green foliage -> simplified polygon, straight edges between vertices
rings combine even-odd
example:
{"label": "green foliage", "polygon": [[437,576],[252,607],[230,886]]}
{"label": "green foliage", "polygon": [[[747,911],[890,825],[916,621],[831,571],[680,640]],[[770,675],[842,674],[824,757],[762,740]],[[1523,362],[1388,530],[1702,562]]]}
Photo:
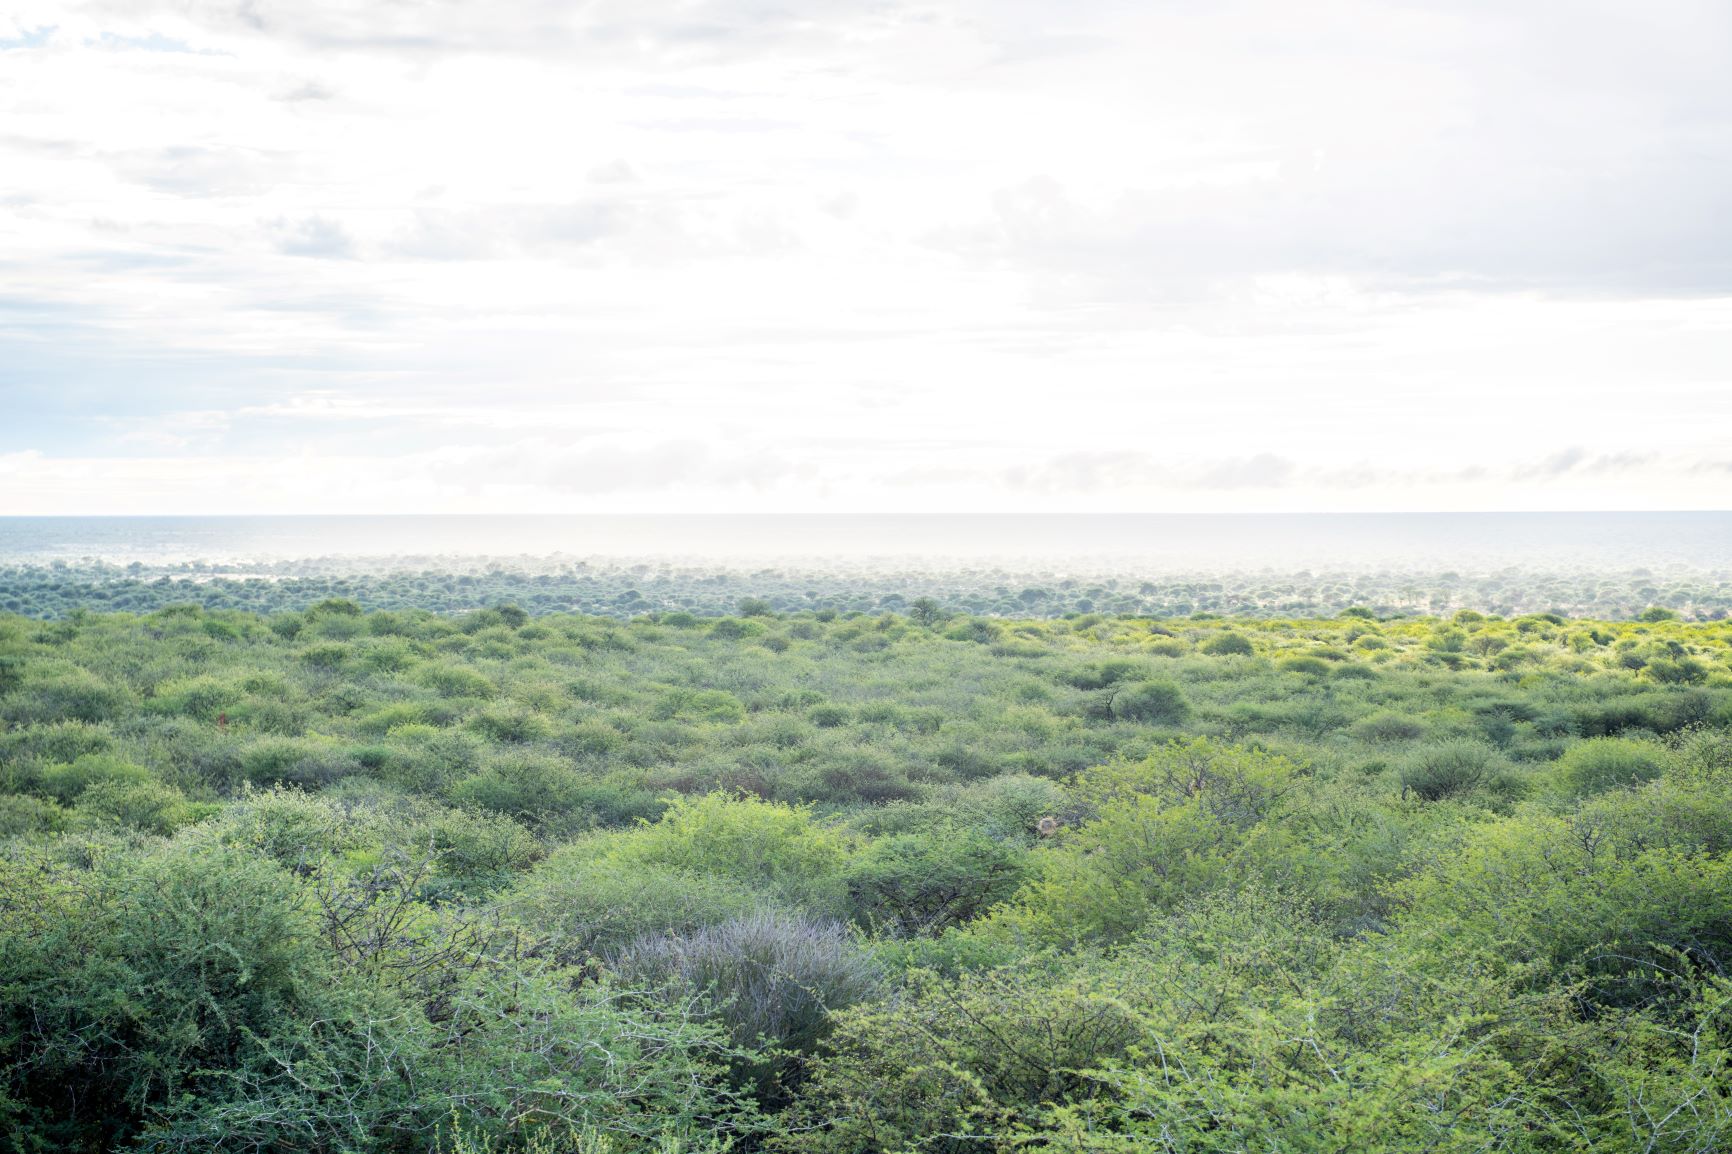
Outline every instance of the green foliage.
{"label": "green foliage", "polygon": [[816,706],[808,712],[807,718],[812,724],[821,728],[836,728],[846,725],[851,717],[850,712],[844,707],[834,704],[826,703]]}
{"label": "green foliage", "polygon": [[62,668],[29,666],[21,685],[0,702],[0,715],[16,724],[49,723],[72,721],[94,723],[113,720],[131,709],[135,698],[125,687],[105,681],[81,667]]}
{"label": "green foliage", "polygon": [[1114,717],[1154,725],[1176,726],[1184,724],[1191,716],[1191,707],[1178,686],[1172,682],[1144,681],[1119,690],[1111,699],[1111,712]]}
{"label": "green foliage", "polygon": [[843,834],[817,822],[808,808],[794,807],[716,792],[697,798],[675,798],[659,819],[613,838],[606,851],[608,860],[631,865],[658,865],[692,873],[700,872],[751,886],[816,911],[841,910],[844,900],[844,872],[851,848]]}
{"label": "green foliage", "polygon": [[1241,634],[1232,632],[1223,632],[1209,638],[1201,645],[1202,652],[1214,656],[1251,656],[1255,651],[1250,640]]}
{"label": "green foliage", "polygon": [[1412,717],[1391,711],[1382,711],[1360,720],[1353,728],[1354,735],[1363,741],[1378,744],[1412,741],[1425,735],[1426,729],[1424,723]]}
{"label": "green foliage", "polygon": [[214,806],[190,804],[180,790],[156,781],[128,782],[109,780],[90,786],[78,796],[77,811],[80,817],[165,837],[215,810]]}
{"label": "green foliage", "polygon": [[6,1080],[4,1101],[15,1137],[63,1148],[123,1141],[143,1132],[152,1116],[181,1107],[189,1094],[224,1094],[222,1070],[267,1062],[272,1048],[294,1024],[317,1012],[329,975],[317,948],[313,922],[300,910],[288,877],[267,863],[231,851],[194,854],[168,851],[87,878],[65,877],[28,886],[34,909],[16,904],[23,895],[13,886],[0,911],[0,953],[5,969],[0,1065]]}
{"label": "green foliage", "polygon": [[1276,664],[1280,672],[1319,677],[1328,677],[1332,671],[1327,661],[1315,656],[1303,655],[1283,659]]}
{"label": "green foliage", "polygon": [[495,695],[496,688],[491,681],[479,672],[466,666],[429,663],[418,668],[412,676],[416,682],[446,697],[487,699]]}
{"label": "green foliage", "polygon": [[0,655],[0,697],[15,691],[24,681],[22,663],[18,658],[6,655]]}
{"label": "green foliage", "polygon": [[580,842],[557,852],[501,899],[506,914],[562,961],[576,963],[593,956],[611,957],[634,941],[645,936],[687,933],[756,910],[768,900],[762,892],[741,882],[661,865],[609,860],[604,842]]}
{"label": "green foliage", "polygon": [[1170,743],[1142,762],[1113,764],[1080,776],[1074,791],[1087,819],[1033,855],[1031,881],[993,917],[989,933],[1053,945],[1118,941],[1134,933],[1154,917],[1205,894],[1249,879],[1257,869],[1256,841],[1267,828],[1284,822],[1301,792],[1297,766],[1275,755],[1200,740]]}
{"label": "green foliage", "polygon": [[117,785],[134,786],[149,783],[151,776],[148,770],[113,755],[93,753],[84,755],[67,765],[51,765],[40,771],[38,787],[41,792],[63,803],[72,802],[94,785]]}
{"label": "green foliage", "polygon": [[1595,738],[1577,744],[1568,749],[1558,763],[1558,774],[1568,788],[1578,794],[1592,794],[1653,780],[1662,773],[1666,764],[1665,749],[1652,743],[1613,738]]}
{"label": "green foliage", "polygon": [[944,825],[912,833],[877,838],[849,864],[845,879],[853,918],[863,927],[898,936],[935,933],[968,922],[1011,895],[1021,883],[1025,869],[1025,851],[981,831]]}
{"label": "green foliage", "polygon": [[450,789],[450,797],[455,803],[503,814],[532,823],[569,823],[573,817],[581,818],[595,795],[606,788],[561,759],[532,751],[495,758],[487,768],[460,780]]}
{"label": "green foliage", "polygon": [[23,794],[0,794],[0,839],[15,838],[35,834],[57,832],[67,827],[67,817],[65,809],[54,801]]}
{"label": "green foliage", "polygon": [[220,713],[235,707],[243,697],[238,684],[234,679],[202,675],[194,677],[178,679],[158,686],[150,705],[156,711],[187,716],[206,721],[215,721]]}
{"label": "green foliage", "polygon": [[[1732,1145],[1726,970],[1732,963],[1732,627],[1714,620],[1630,620],[1644,604],[1714,606],[1651,583],[1480,594],[1448,619],[1404,616],[1371,585],[1106,584],[1060,578],[945,588],[905,581],[853,599],[770,572],[761,585],[650,571],[613,576],[572,569],[532,582],[508,570],[427,579],[428,614],[409,578],[272,584],[273,617],[193,604],[254,594],[220,577],[182,587],[176,608],[0,622],[0,994],[0,1147],[31,1150],[423,1154],[432,1149],[739,1150],[936,1151],[1707,1151]],[[1337,617],[1224,617],[1238,606],[1375,604]],[[617,618],[549,613],[612,589]],[[1122,616],[1139,598],[1185,606],[1163,621]],[[1528,610],[1617,602],[1604,622]],[[402,593],[399,610],[363,610],[384,589]],[[1440,576],[1437,600],[1471,598]]]}
{"label": "green foliage", "polygon": [[1413,750],[1401,763],[1400,774],[1403,789],[1426,801],[1438,801],[1468,794],[1487,781],[1499,769],[1499,759],[1492,748],[1471,740],[1458,739],[1430,744]]}

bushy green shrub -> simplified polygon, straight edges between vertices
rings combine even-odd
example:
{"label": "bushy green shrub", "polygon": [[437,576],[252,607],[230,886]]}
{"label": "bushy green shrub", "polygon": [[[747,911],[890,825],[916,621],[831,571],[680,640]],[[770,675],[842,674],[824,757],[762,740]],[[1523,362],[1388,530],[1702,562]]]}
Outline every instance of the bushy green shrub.
{"label": "bushy green shrub", "polygon": [[197,831],[223,845],[239,847],[298,872],[310,871],[328,858],[354,853],[383,840],[390,826],[376,810],[324,794],[314,794],[290,787],[248,788],[215,819]]}
{"label": "bushy green shrub", "polygon": [[1204,895],[1248,882],[1264,868],[1259,839],[1281,843],[1276,833],[1302,801],[1302,768],[1280,755],[1201,739],[1169,742],[1144,761],[1111,763],[1081,775],[1071,789],[1077,822],[1029,857],[1029,882],[983,923],[983,933],[1055,947],[1123,941],[1160,915]]}
{"label": "bushy green shrub", "polygon": [[713,792],[700,798],[674,798],[659,820],[622,834],[609,849],[609,857],[622,863],[654,864],[731,879],[761,889],[816,911],[840,911],[844,900],[843,872],[851,849],[845,835],[816,821],[810,809]]}
{"label": "bushy green shrub", "polygon": [[593,780],[562,760],[532,752],[494,759],[486,768],[459,781],[450,791],[451,800],[461,806],[469,806],[504,814],[532,823],[553,821],[562,817],[580,813]]}
{"label": "bushy green shrub", "polygon": [[920,832],[878,838],[851,861],[844,876],[853,919],[865,928],[897,936],[936,933],[971,920],[1016,891],[1026,873],[1025,851],[977,831],[951,826],[937,826]]}
{"label": "bushy green shrub", "polygon": [[1328,662],[1319,657],[1308,655],[1302,655],[1284,658],[1277,663],[1276,667],[1280,672],[1319,677],[1328,677],[1332,671]]}
{"label": "bushy green shrub", "polygon": [[271,1069],[273,1051],[295,1053],[291,1039],[302,1023],[326,1012],[330,976],[320,957],[314,928],[283,872],[236,851],[170,852],[119,863],[80,887],[30,887],[39,903],[30,918],[0,917],[0,987],[8,991],[0,1010],[0,1118],[23,1149],[98,1149],[136,1140],[164,1112],[182,1110],[203,1095],[227,1101],[231,1079]]}
{"label": "bushy green shrub", "polygon": [[18,724],[38,724],[71,721],[97,723],[120,717],[133,707],[134,697],[125,687],[107,682],[82,667],[30,669],[21,686],[0,703],[0,715]]}
{"label": "bushy green shrub", "polygon": [[846,707],[829,703],[814,706],[807,714],[807,720],[819,728],[835,728],[844,726],[850,721],[850,712]]}
{"label": "bushy green shrub", "polygon": [[744,720],[746,713],[744,706],[733,694],[720,690],[693,690],[684,688],[668,691],[655,708],[655,716],[665,719],[679,719],[722,724],[733,724]]}
{"label": "bushy green shrub", "polygon": [[1000,838],[1033,835],[1042,818],[1051,817],[1067,806],[1063,789],[1050,779],[1022,773],[1007,773],[959,787],[947,802],[960,819],[989,836]]}
{"label": "bushy green shrub", "polygon": [[149,707],[156,711],[183,715],[206,721],[215,721],[220,713],[233,707],[243,696],[237,681],[208,675],[201,675],[167,682],[157,686]]}
{"label": "bushy green shrub", "polygon": [[1388,743],[1410,741],[1424,736],[1426,729],[1425,723],[1416,718],[1391,711],[1381,711],[1354,724],[1351,733],[1360,740],[1375,743]]}
{"label": "bushy green shrub", "polygon": [[1241,634],[1234,632],[1224,632],[1213,635],[1200,646],[1203,653],[1213,656],[1252,656],[1255,651],[1251,641]]}
{"label": "bushy green shrub", "polygon": [[69,764],[48,766],[39,773],[38,786],[42,792],[63,803],[73,802],[89,788],[100,784],[141,785],[152,780],[149,770],[109,754],[85,754]]}
{"label": "bushy green shrub", "polygon": [[68,816],[64,808],[54,801],[23,794],[0,793],[0,839],[43,833],[57,832],[67,827]]}
{"label": "bushy green shrub", "polygon": [[1113,717],[1147,724],[1171,726],[1181,725],[1191,716],[1191,706],[1180,689],[1175,683],[1151,680],[1139,682],[1121,689],[1112,696],[1110,708]]}
{"label": "bushy green shrub", "polygon": [[144,833],[165,837],[215,811],[218,806],[191,804],[179,790],[156,781],[124,782],[111,780],[92,785],[79,795],[76,808],[79,818],[122,826]]}
{"label": "bushy green shrub", "polygon": [[106,729],[94,724],[80,721],[58,721],[45,724],[27,725],[0,735],[0,761],[31,759],[62,763],[73,762],[83,755],[108,752],[114,744],[112,734]]}
{"label": "bushy green shrub", "polygon": [[[504,815],[481,812],[456,811],[441,814],[427,825],[428,844],[436,857],[439,876],[466,895],[485,893],[505,885],[543,856],[543,846],[522,824]],[[420,832],[418,828],[412,835],[418,841]]]}
{"label": "bushy green shrub", "polygon": [[329,785],[361,770],[351,750],[330,742],[306,739],[266,738],[253,742],[242,749],[240,756],[241,773],[246,781],[255,785],[286,784],[312,788]]}
{"label": "bushy green shrub", "polygon": [[1559,760],[1557,768],[1560,779],[1576,794],[1592,794],[1653,780],[1664,771],[1667,761],[1665,748],[1652,743],[1613,738],[1595,738],[1580,742],[1568,748]]}
{"label": "bushy green shrub", "polygon": [[524,744],[546,739],[553,731],[551,723],[541,715],[520,705],[504,705],[483,710],[470,717],[469,726],[491,741],[514,744]]}
{"label": "bushy green shrub", "polygon": [[1709,669],[1702,661],[1687,655],[1655,657],[1649,661],[1643,671],[1647,677],[1662,684],[1673,685],[1696,685],[1707,681]]}
{"label": "bushy green shrub", "polygon": [[355,723],[357,729],[363,733],[382,736],[397,728],[425,724],[430,713],[425,706],[419,702],[405,701],[382,706],[357,719]]}
{"label": "bushy green shrub", "polygon": [[552,854],[502,898],[501,905],[511,919],[563,961],[576,962],[593,955],[612,956],[638,938],[655,935],[682,934],[750,912],[766,902],[766,895],[743,882],[659,864],[611,860],[604,843],[584,840]]}
{"label": "bushy green shrub", "polygon": [[488,699],[495,695],[497,689],[490,680],[478,672],[465,666],[431,662],[418,666],[412,673],[412,680],[446,697]]}
{"label": "bushy green shrub", "polygon": [[1500,767],[1500,760],[1491,748],[1470,740],[1459,739],[1434,743],[1415,749],[1400,763],[1400,777],[1404,790],[1426,801],[1438,801],[1467,794],[1488,780]]}

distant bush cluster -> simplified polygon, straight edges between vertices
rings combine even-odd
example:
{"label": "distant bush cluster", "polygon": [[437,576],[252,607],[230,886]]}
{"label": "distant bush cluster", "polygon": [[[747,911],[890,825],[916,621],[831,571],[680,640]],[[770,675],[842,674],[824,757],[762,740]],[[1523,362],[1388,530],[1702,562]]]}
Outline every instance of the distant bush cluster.
{"label": "distant bush cluster", "polygon": [[1229,616],[1330,616],[1346,611],[1377,617],[1447,615],[1463,609],[1504,616],[1550,612],[1572,617],[1722,620],[1732,613],[1732,574],[1688,569],[1669,570],[1446,573],[1406,571],[1140,573],[1122,570],[1093,573],[1022,571],[1000,567],[909,569],[696,568],[655,561],[415,557],[234,564],[117,565],[93,561],[0,566],[0,611],[57,619],[81,610],[148,612],[179,604],[267,613],[302,611],[329,599],[348,600],[366,609],[423,610],[444,614],[494,610],[507,614],[577,613],[625,619],[653,614],[666,622],[715,617],[760,618],[799,612],[899,614],[929,628],[954,615],[1019,619],[1102,615],[1182,618],[1205,612]]}

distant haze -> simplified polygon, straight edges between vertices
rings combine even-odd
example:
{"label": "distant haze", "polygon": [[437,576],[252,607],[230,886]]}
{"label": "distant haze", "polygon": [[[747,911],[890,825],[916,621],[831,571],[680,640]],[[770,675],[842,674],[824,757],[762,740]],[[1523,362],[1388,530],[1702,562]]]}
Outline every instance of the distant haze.
{"label": "distant haze", "polygon": [[1732,571],[1732,513],[1599,514],[987,516],[286,517],[0,518],[0,564],[89,559],[157,566],[189,561],[228,563],[297,559],[535,557],[680,559],[721,564],[789,562],[807,565],[1000,563],[1077,569],[1190,570],[1402,567],[1435,571],[1520,566],[1615,568],[1683,566],[1700,570]]}

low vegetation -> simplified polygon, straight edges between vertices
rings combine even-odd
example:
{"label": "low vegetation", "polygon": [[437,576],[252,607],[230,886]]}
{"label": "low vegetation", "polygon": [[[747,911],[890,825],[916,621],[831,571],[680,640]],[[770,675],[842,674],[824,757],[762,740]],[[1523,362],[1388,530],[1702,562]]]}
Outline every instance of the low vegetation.
{"label": "low vegetation", "polygon": [[186,605],[102,614],[38,599],[0,623],[0,1149],[15,1151],[450,1152],[969,1154],[973,1152],[1715,1151],[1732,1144],[1732,623],[1662,608],[1615,621],[1468,611],[1428,617],[1374,605],[1331,616],[1112,615],[1104,610],[1004,617],[954,600],[798,608],[772,580],[742,600],[610,616],[530,612],[502,602],[451,615],[329,597],[279,612]]}
{"label": "low vegetation", "polygon": [[[756,618],[799,612],[897,613],[924,627],[948,613],[1020,619],[1084,615],[1183,617],[1202,612],[1251,617],[1328,616],[1353,609],[1378,615],[1451,615],[1462,608],[1510,616],[1549,612],[1570,616],[1622,619],[1644,614],[1717,621],[1732,614],[1732,573],[1679,565],[1661,568],[1524,570],[1509,567],[1460,573],[1405,570],[1143,572],[1124,562],[1100,562],[1077,571],[1028,570],[983,562],[914,568],[839,561],[822,571],[797,565],[729,569],[667,562],[515,556],[335,558],[245,563],[183,562],[121,565],[94,560],[0,564],[0,612],[59,619],[80,611],[150,612],[177,605],[262,612],[303,611],[330,598],[349,599],[368,609],[468,612],[507,603],[530,615],[574,613],[623,619],[647,615]],[[1220,653],[1232,653],[1243,638],[1212,638]]]}

